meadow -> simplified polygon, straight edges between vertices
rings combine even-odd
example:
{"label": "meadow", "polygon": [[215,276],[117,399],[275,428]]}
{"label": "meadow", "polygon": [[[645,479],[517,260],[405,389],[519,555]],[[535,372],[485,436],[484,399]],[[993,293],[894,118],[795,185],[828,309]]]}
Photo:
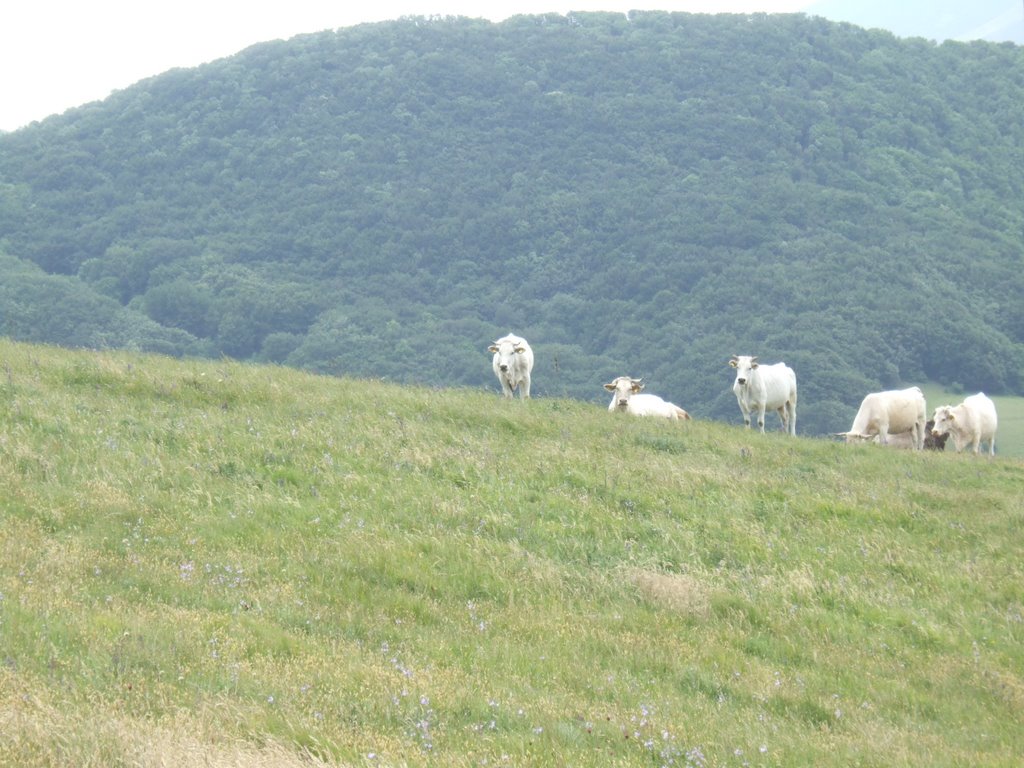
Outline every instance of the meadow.
{"label": "meadow", "polygon": [[57,348],[0,342],[0,766],[93,766],[1018,766],[1024,758],[1024,464],[1019,458],[911,452],[750,431],[715,422],[670,423],[608,414],[602,406],[570,400],[505,401],[494,391],[396,386],[385,382],[316,376],[285,368]]}

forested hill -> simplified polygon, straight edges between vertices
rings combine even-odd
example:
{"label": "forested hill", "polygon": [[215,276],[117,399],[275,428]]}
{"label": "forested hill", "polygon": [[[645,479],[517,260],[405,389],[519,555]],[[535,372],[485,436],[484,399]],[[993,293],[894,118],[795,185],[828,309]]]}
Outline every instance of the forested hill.
{"label": "forested hill", "polygon": [[0,137],[0,332],[23,339],[268,360],[315,370],[422,383],[495,387],[486,346],[509,330],[526,335],[536,350],[535,393],[604,401],[603,382],[630,373],[699,417],[738,420],[727,361],[733,353],[789,362],[801,378],[801,433],[842,430],[866,390],[932,380],[993,393],[1024,391],[1024,49],[1007,43],[935,44],[798,15],[699,15],[654,13],[520,16],[499,24],[476,20],[411,18],[265,43],[200,68],[170,71],[92,104]]}

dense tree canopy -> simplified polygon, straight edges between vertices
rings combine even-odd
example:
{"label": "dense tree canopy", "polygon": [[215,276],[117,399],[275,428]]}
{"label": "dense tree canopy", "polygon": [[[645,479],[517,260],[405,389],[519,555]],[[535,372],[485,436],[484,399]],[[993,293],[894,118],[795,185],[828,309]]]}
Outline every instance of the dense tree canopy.
{"label": "dense tree canopy", "polygon": [[486,346],[509,330],[530,338],[537,357],[534,393],[604,401],[602,382],[629,373],[698,416],[738,420],[727,361],[733,353],[789,362],[801,380],[801,432],[835,432],[869,389],[933,380],[970,389],[1024,394],[1024,50],[1008,43],[936,44],[798,15],[705,15],[641,12],[519,16],[499,24],[459,18],[411,18],[270,42],[196,69],[172,71],[0,139],[0,267],[23,287],[0,290],[0,333],[81,345],[128,345],[180,354],[224,354],[339,373],[445,385],[493,386]]}

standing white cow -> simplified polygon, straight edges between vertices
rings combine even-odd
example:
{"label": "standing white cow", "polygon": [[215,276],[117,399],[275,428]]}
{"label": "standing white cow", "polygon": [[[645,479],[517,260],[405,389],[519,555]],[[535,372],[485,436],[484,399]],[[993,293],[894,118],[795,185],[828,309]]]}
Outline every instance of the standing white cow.
{"label": "standing white cow", "polygon": [[987,442],[990,456],[995,454],[995,437],[998,421],[995,405],[991,399],[980,392],[964,399],[962,403],[956,406],[945,405],[937,407],[934,413],[932,433],[936,437],[946,434],[952,435],[956,452],[961,452],[965,446],[970,446],[974,453],[979,454],[981,442]]}
{"label": "standing white cow", "polygon": [[500,383],[505,397],[512,398],[517,387],[522,400],[530,397],[531,375],[534,362],[534,356],[531,348],[525,339],[510,333],[494,342],[487,350],[493,353],[492,368]]}
{"label": "standing white cow", "polygon": [[918,386],[905,389],[871,393],[865,396],[849,431],[838,435],[846,438],[847,442],[876,439],[882,445],[889,444],[889,436],[910,432],[912,449],[919,450],[923,448],[927,409],[924,395]]}
{"label": "standing white cow", "polygon": [[605,389],[614,393],[608,411],[617,412],[623,412],[639,416],[656,416],[676,420],[691,420],[690,415],[683,409],[655,395],[641,393],[644,387],[641,379],[634,379],[628,376],[621,376],[604,385]]}
{"label": "standing white cow", "polygon": [[769,409],[778,411],[784,432],[796,435],[797,380],[795,372],[784,363],[760,365],[757,356],[739,356],[733,355],[729,364],[737,370],[733,387],[746,427],[751,428],[751,414],[756,411],[758,428],[765,433],[765,412]]}

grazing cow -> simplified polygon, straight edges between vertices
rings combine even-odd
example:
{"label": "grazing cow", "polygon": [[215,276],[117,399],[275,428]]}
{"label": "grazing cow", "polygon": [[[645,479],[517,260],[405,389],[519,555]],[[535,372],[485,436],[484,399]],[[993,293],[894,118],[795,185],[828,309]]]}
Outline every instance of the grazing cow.
{"label": "grazing cow", "polygon": [[771,409],[778,412],[784,432],[796,435],[797,380],[795,372],[784,363],[765,365],[759,364],[757,356],[737,356],[733,355],[729,364],[736,369],[736,377],[733,387],[746,427],[751,428],[751,413],[756,411],[758,428],[764,433],[765,411]]}
{"label": "grazing cow", "polygon": [[846,438],[847,442],[876,439],[881,445],[888,445],[890,436],[910,432],[911,447],[916,451],[923,448],[926,419],[926,405],[924,395],[917,386],[903,390],[892,390],[868,394],[864,398],[849,431],[837,434]]}
{"label": "grazing cow", "polygon": [[[928,450],[943,451],[949,436],[948,434],[934,435],[932,431],[934,424],[933,419],[926,422],[925,428],[924,449]],[[889,434],[887,446],[895,448],[906,449],[913,449],[913,432],[904,432],[906,433]],[[879,436],[875,435],[872,439],[873,442],[879,443]]]}
{"label": "grazing cow", "polygon": [[487,349],[493,353],[492,368],[500,383],[505,397],[512,398],[517,387],[522,400],[530,397],[531,375],[534,359],[533,352],[526,340],[511,333],[493,342]]}
{"label": "grazing cow", "polygon": [[934,436],[952,435],[956,452],[961,452],[965,446],[970,446],[974,453],[979,454],[981,442],[987,442],[990,456],[995,454],[995,436],[998,422],[995,405],[991,399],[980,392],[964,399],[962,403],[956,406],[943,405],[936,408],[933,418],[934,422],[931,432]]}
{"label": "grazing cow", "polygon": [[605,389],[614,393],[608,411],[628,413],[639,416],[654,416],[666,418],[673,420],[690,420],[691,416],[683,409],[655,395],[641,393],[644,387],[641,379],[636,379],[626,376],[621,376],[604,385]]}

